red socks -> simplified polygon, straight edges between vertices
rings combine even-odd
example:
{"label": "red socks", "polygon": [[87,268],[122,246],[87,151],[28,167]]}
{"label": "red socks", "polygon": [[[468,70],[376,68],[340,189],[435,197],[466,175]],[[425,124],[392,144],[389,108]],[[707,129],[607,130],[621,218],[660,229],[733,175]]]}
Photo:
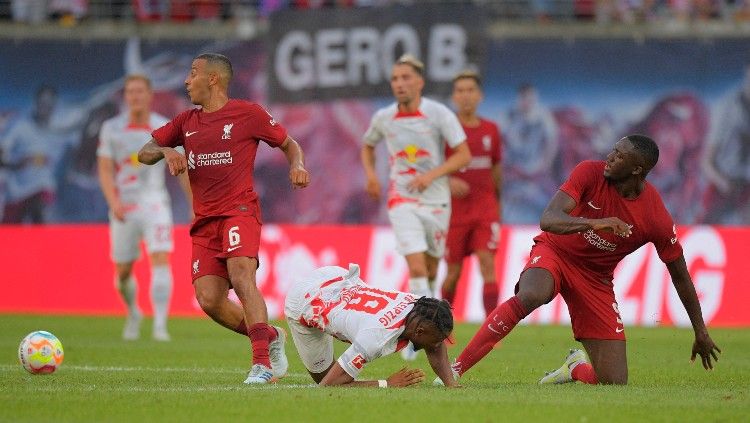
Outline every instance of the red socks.
{"label": "red socks", "polygon": [[[488,315],[497,307],[499,291],[497,283],[494,281],[483,283],[483,302],[486,316]],[[453,305],[455,298],[457,292],[455,288],[451,291],[449,291],[443,287],[441,290],[441,297]]]}
{"label": "red socks", "polygon": [[275,329],[266,323],[256,323],[251,326],[249,330],[249,336],[251,341],[252,351],[252,364],[262,364],[270,369],[271,365],[269,357],[269,343],[276,338],[277,334]]}
{"label": "red socks", "polygon": [[247,327],[245,323],[244,318],[237,327],[232,330],[236,332],[237,333],[245,336],[249,336]]}
{"label": "red socks", "polygon": [[485,315],[489,316],[492,312],[498,305],[498,293],[499,295],[498,286],[496,281],[485,281],[483,288],[483,303],[485,311]]}
{"label": "red socks", "polygon": [[496,307],[487,317],[482,326],[456,360],[454,370],[458,371],[460,375],[466,372],[491,351],[494,345],[507,335],[515,326],[520,321],[528,314],[517,297],[513,296],[508,300]]}
{"label": "red socks", "polygon": [[582,362],[573,367],[571,371],[571,376],[573,380],[579,381],[583,383],[590,384],[598,384],[598,379],[592,365],[590,363]]}

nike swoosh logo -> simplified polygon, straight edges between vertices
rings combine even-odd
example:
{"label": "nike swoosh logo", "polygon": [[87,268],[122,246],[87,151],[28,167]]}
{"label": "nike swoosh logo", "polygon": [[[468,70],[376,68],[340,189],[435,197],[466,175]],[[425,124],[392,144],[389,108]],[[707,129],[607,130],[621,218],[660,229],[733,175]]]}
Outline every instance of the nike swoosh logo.
{"label": "nike swoosh logo", "polygon": [[620,333],[624,331],[624,328],[617,328],[615,329],[616,333]]}
{"label": "nike swoosh logo", "polygon": [[231,247],[227,249],[227,252],[231,252],[242,247],[241,245],[239,246]]}
{"label": "nike swoosh logo", "polygon": [[597,210],[601,210],[601,207],[598,207],[593,204],[591,200],[590,202],[589,200],[588,205],[591,207]]}
{"label": "nike swoosh logo", "polygon": [[188,131],[186,132],[185,133],[185,137],[188,137],[198,132],[199,131],[191,131],[193,132]]}

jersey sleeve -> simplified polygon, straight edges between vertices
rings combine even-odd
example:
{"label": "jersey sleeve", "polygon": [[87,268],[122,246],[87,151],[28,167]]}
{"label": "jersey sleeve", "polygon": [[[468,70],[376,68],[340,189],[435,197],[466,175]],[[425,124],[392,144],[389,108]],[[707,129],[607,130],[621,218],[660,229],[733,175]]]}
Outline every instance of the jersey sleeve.
{"label": "jersey sleeve", "polygon": [[271,114],[258,104],[252,104],[250,107],[254,117],[253,122],[254,127],[253,134],[257,139],[263,141],[272,147],[280,147],[286,139],[288,134],[285,128],[273,118]]}
{"label": "jersey sleeve", "polygon": [[651,240],[662,262],[669,263],[677,259],[683,255],[683,249],[678,239],[677,228],[671,216],[661,201],[652,201],[654,207],[654,211]]}
{"label": "jersey sleeve", "polygon": [[381,113],[375,113],[372,118],[369,126],[363,137],[363,140],[366,145],[373,146],[377,145],[384,137],[379,125]]}
{"label": "jersey sleeve", "polygon": [[564,192],[574,199],[578,204],[585,193],[595,180],[596,172],[596,167],[593,166],[594,162],[590,162],[581,162],[574,168],[569,177],[561,186],[559,190]]}
{"label": "jersey sleeve", "polygon": [[341,355],[337,361],[347,374],[349,374],[352,378],[356,379],[363,368],[363,366],[377,357],[371,357],[369,353],[367,352],[365,347],[355,340],[349,348]]}
{"label": "jersey sleeve", "polygon": [[159,146],[164,147],[171,147],[173,148],[184,144],[184,134],[182,130],[182,126],[191,111],[191,109],[180,114],[159,128],[153,131],[151,135]]}
{"label": "jersey sleeve", "polygon": [[440,110],[442,111],[439,123],[439,126],[441,134],[446,141],[449,147],[454,148],[466,141],[466,135],[456,115],[443,105]]}
{"label": "jersey sleeve", "polygon": [[114,158],[114,153],[111,136],[111,125],[106,121],[102,126],[100,130],[97,151],[97,157],[110,158]]}

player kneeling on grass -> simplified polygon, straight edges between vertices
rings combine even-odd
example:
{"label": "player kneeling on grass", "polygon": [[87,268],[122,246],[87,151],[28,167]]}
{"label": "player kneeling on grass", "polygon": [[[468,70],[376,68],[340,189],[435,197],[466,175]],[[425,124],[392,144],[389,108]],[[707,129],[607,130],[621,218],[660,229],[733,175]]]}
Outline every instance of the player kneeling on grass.
{"label": "player kneeling on grass", "polygon": [[699,356],[705,369],[712,369],[721,351],[711,338],[704,322],[699,301],[677,235],[677,230],[656,189],[644,178],[658,162],[659,148],[648,136],[633,134],[619,140],[604,161],[585,161],[579,164],[552,199],[541,217],[540,226],[543,232],[535,238],[528,260],[516,286],[516,294],[491,312],[480,329],[457,359],[453,367],[456,377],[462,375],[490,352],[495,344],[511,332],[517,323],[536,309],[560,294],[568,306],[575,339],[581,342],[591,360],[590,364],[582,350],[572,350],[561,368],[540,379],[540,384],[554,384],[578,381],[591,384],[627,384],[628,376],[624,327],[620,316],[613,286],[613,275],[616,265],[626,256],[647,243],[653,243],[660,258],[665,264],[677,293],[691,321],[695,334],[692,350],[692,360]]}
{"label": "player kneeling on grass", "polygon": [[[302,360],[315,382],[322,386],[405,387],[423,382],[425,375],[422,370],[404,368],[390,376],[387,380],[355,381],[364,365],[378,358],[401,350],[411,341],[416,349],[424,349],[431,367],[447,387],[459,386],[453,379],[444,341],[453,330],[453,319],[450,306],[446,301],[425,297],[418,298],[410,293],[381,290],[369,287],[359,277],[359,266],[351,263],[348,270],[337,266],[328,266],[320,268],[295,283],[288,293],[285,303],[285,313],[295,345]],[[350,347],[334,363],[333,350],[333,338],[350,343]]]}

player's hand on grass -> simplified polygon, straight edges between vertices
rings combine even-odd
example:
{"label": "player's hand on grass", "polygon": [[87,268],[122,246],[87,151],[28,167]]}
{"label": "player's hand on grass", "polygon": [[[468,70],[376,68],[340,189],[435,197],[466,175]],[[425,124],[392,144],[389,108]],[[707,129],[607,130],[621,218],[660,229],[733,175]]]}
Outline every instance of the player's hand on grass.
{"label": "player's hand on grass", "polygon": [[377,178],[373,177],[368,177],[366,185],[366,191],[368,195],[372,198],[376,200],[380,200],[381,187],[379,182]]}
{"label": "player's hand on grass", "polygon": [[174,149],[169,147],[163,147],[161,150],[169,169],[169,171],[172,176],[176,176],[184,172],[187,168],[187,161],[185,156]]}
{"label": "player's hand on grass", "polygon": [[425,378],[425,374],[420,368],[410,369],[404,367],[389,377],[387,381],[389,387],[406,387],[421,383]]}
{"label": "player's hand on grass", "polygon": [[717,353],[721,353],[720,349],[713,341],[707,333],[704,332],[697,334],[692,348],[691,362],[695,361],[697,354],[701,357],[702,366],[707,370],[712,370],[714,363],[712,363],[711,358],[716,362],[718,361],[718,357]]}
{"label": "player's hand on grass", "polygon": [[299,165],[295,165],[290,168],[289,176],[290,180],[294,188],[304,188],[308,186],[310,182],[310,177],[309,173],[303,166]]}
{"label": "player's hand on grass", "polygon": [[595,220],[593,226],[592,224],[592,229],[597,230],[605,230],[610,231],[624,238],[629,237],[632,233],[631,227],[627,223],[616,217],[607,217],[609,218],[597,219]]}
{"label": "player's hand on grass", "polygon": [[467,196],[470,191],[470,187],[468,183],[462,179],[455,177],[449,177],[449,186],[451,195],[457,198],[463,198]]}

